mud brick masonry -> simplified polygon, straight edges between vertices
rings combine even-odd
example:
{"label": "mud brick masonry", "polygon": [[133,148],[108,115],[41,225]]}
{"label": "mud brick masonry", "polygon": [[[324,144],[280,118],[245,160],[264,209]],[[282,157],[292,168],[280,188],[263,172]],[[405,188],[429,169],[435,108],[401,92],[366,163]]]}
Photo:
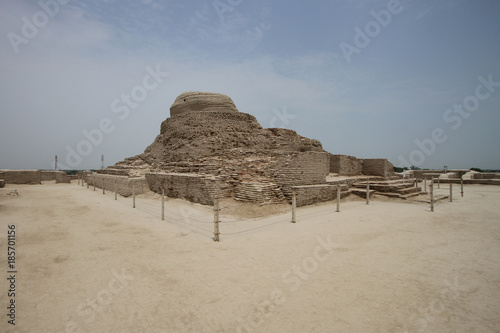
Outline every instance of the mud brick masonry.
{"label": "mud brick masonry", "polygon": [[30,170],[0,170],[0,179],[4,180],[6,184],[40,184],[44,181],[54,181],[57,183],[69,183],[70,179],[65,172],[61,171],[52,171]]}
{"label": "mud brick masonry", "polygon": [[[116,179],[119,194],[130,195],[130,181],[136,180],[144,184],[152,191],[160,194],[163,190],[167,196],[209,205],[213,204],[215,197],[232,198],[236,200],[264,204],[291,202],[293,186],[306,186],[300,189],[301,203],[305,204],[334,199],[336,194],[327,183],[326,179],[329,174],[348,175],[370,175],[382,178],[394,177],[392,165],[386,159],[364,159],[343,155],[334,155],[324,150],[319,141],[301,136],[292,130],[277,128],[264,129],[252,115],[238,111],[233,101],[227,95],[204,92],[186,92],[177,97],[170,109],[170,117],[161,123],[159,136],[142,154],[128,158],[110,167],[86,176],[89,182],[99,187],[103,185],[110,191]],[[349,189],[346,182],[343,189]],[[136,185],[136,193],[140,191]]]}

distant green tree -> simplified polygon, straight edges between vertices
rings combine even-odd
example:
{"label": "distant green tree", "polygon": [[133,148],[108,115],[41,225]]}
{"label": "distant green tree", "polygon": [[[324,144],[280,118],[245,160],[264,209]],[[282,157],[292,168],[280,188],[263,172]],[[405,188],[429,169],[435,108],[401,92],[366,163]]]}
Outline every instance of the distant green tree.
{"label": "distant green tree", "polygon": [[482,169],[478,168],[470,168],[470,170],[480,172],[484,172]]}
{"label": "distant green tree", "polygon": [[412,165],[410,168],[412,170],[422,170],[420,168]]}

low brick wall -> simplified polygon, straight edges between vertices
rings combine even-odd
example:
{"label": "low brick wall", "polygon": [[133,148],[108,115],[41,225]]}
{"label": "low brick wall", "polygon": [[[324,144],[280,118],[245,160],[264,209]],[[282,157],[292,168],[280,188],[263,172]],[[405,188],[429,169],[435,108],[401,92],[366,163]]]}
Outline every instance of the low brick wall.
{"label": "low brick wall", "polygon": [[0,170],[0,179],[4,179],[6,184],[41,184],[42,179],[40,170]]}
{"label": "low brick wall", "polygon": [[133,193],[133,187],[135,191],[135,194],[139,194],[143,193],[148,190],[148,185],[145,177],[130,178],[123,176],[116,176],[103,174],[91,173],[93,174],[88,174],[85,178],[89,186],[94,186],[94,181],[97,188],[103,188],[108,191],[114,192],[115,186],[116,185],[117,193],[125,197],[131,196]]}
{"label": "low brick wall", "polygon": [[[464,179],[462,184],[471,185],[500,185],[500,179]],[[442,184],[446,184],[450,183],[457,184],[461,184],[461,180],[459,179],[455,179],[451,178],[449,179],[441,179],[438,181]]]}
{"label": "low brick wall", "polygon": [[[437,174],[445,174],[444,170],[408,170],[407,172],[407,176],[416,178],[421,179],[430,179],[433,177],[437,177]],[[465,173],[469,172],[469,170],[457,169],[451,169],[446,172],[449,173],[454,173],[458,178],[462,177]],[[433,176],[429,175],[431,174],[435,174]]]}
{"label": "low brick wall", "polygon": [[243,182],[234,187],[234,200],[249,202],[263,204],[278,203],[282,203],[285,199],[278,185],[274,183],[268,182]]}
{"label": "low brick wall", "polygon": [[218,186],[223,186],[220,190],[219,196],[224,197],[231,193],[229,188],[216,177],[206,177],[195,174],[153,173],[146,173],[146,180],[150,190],[156,193],[162,193],[162,189],[165,190],[165,196],[184,199],[193,202],[208,205],[213,205],[215,196],[217,192]]}
{"label": "low brick wall", "polygon": [[86,180],[87,182],[87,177],[92,175],[93,173],[90,171],[84,170],[86,171],[81,171],[77,172],[76,176],[78,180],[83,178],[85,182]]}
{"label": "low brick wall", "polygon": [[70,183],[70,179],[67,174],[63,171],[41,171],[41,180],[44,181],[55,181],[55,183]]}
{"label": "low brick wall", "polygon": [[297,207],[333,200],[337,199],[337,186],[327,185],[311,185],[307,186],[297,186],[291,187],[296,190],[297,195],[296,199],[296,203]]}
{"label": "low brick wall", "polygon": [[55,180],[56,184],[59,183],[70,183],[71,181],[70,177],[64,172],[62,171],[58,171],[60,172],[56,172],[55,176]]}
{"label": "low brick wall", "polygon": [[487,180],[488,179],[500,179],[500,173],[474,173],[473,175],[473,179]]}
{"label": "low brick wall", "polygon": [[41,180],[44,181],[55,181],[56,177],[56,171],[41,171]]}

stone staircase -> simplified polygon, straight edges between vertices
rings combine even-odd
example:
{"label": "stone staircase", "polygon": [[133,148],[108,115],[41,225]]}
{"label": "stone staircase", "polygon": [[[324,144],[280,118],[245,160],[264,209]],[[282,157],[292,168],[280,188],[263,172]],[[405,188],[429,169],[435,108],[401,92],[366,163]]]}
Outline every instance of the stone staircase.
{"label": "stone staircase", "polygon": [[[374,190],[375,194],[382,195],[389,197],[405,199],[405,200],[411,197],[417,196],[422,193],[422,188],[418,186],[415,188],[415,179],[393,179],[389,180],[369,181],[370,186],[370,190]],[[362,182],[358,182],[352,185],[353,188],[362,189],[366,189],[367,184],[366,180]]]}

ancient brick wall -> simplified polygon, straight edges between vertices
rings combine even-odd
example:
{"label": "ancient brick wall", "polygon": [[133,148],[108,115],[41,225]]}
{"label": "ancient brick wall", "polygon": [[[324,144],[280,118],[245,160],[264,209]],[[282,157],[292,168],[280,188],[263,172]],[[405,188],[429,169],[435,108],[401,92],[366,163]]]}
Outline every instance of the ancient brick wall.
{"label": "ancient brick wall", "polygon": [[276,183],[268,182],[242,182],[234,187],[234,197],[236,200],[256,203],[263,204],[276,203],[281,202],[285,199],[279,187]]}
{"label": "ancient brick wall", "polygon": [[217,193],[219,193],[219,197],[225,197],[230,196],[231,192],[227,184],[223,183],[216,177],[206,177],[195,174],[152,173],[146,173],[146,179],[150,190],[157,193],[162,193],[162,189],[165,190],[165,196],[184,199],[193,202],[208,205],[213,205]]}
{"label": "ancient brick wall", "polygon": [[41,171],[41,180],[44,181],[54,181],[57,183],[70,183],[70,177],[63,171]]}
{"label": "ancient brick wall", "polygon": [[89,174],[85,178],[89,185],[89,186],[93,186],[95,181],[96,188],[103,188],[108,191],[114,192],[115,185],[116,184],[117,193],[125,197],[131,196],[134,190],[136,194],[140,194],[145,192],[148,188],[148,186],[145,177],[141,177],[133,178],[121,176],[117,176],[102,174],[93,173]]}
{"label": "ancient brick wall", "polygon": [[70,177],[64,172],[62,171],[60,171],[55,173],[55,182],[58,183],[70,183],[71,181]]}
{"label": "ancient brick wall", "polygon": [[177,97],[170,109],[171,116],[174,116],[190,112],[211,112],[215,111],[222,112],[238,112],[231,98],[223,94],[204,92],[185,92]]}
{"label": "ancient brick wall", "polygon": [[391,176],[394,172],[394,168],[392,164],[386,159],[363,159],[363,175],[371,175],[375,176],[386,177]]}
{"label": "ancient brick wall", "polygon": [[479,179],[483,180],[490,179],[500,179],[500,173],[474,173],[473,175],[473,179]]}
{"label": "ancient brick wall", "polygon": [[56,177],[56,171],[41,171],[41,180],[44,181],[55,181]]}
{"label": "ancient brick wall", "polygon": [[329,161],[328,154],[323,152],[303,152],[280,158],[271,168],[273,169],[275,182],[282,188],[282,192],[288,200],[291,200],[291,186],[321,184],[325,183],[329,168]]}
{"label": "ancient brick wall", "polygon": [[5,180],[5,184],[40,184],[42,179],[40,170],[2,170],[0,173],[0,178]]}
{"label": "ancient brick wall", "polygon": [[81,179],[83,178],[86,182],[87,181],[87,177],[92,175],[93,173],[90,171],[84,170],[86,171],[79,171],[76,176]]}
{"label": "ancient brick wall", "polygon": [[297,207],[333,200],[337,199],[337,186],[327,185],[311,185],[309,186],[304,186],[296,187],[296,203]]}
{"label": "ancient brick wall", "polygon": [[[408,170],[407,173],[407,178],[410,177],[420,179],[430,179],[438,177],[435,175],[429,175],[432,174],[444,174],[446,173],[442,170]],[[455,173],[457,178],[461,178],[465,173],[469,172],[469,170],[458,170],[454,169],[452,170],[448,170],[448,173]]]}
{"label": "ancient brick wall", "polygon": [[329,173],[336,173],[342,176],[348,176],[361,175],[363,170],[362,160],[359,159],[353,156],[343,155],[336,155],[330,154],[330,164]]}

